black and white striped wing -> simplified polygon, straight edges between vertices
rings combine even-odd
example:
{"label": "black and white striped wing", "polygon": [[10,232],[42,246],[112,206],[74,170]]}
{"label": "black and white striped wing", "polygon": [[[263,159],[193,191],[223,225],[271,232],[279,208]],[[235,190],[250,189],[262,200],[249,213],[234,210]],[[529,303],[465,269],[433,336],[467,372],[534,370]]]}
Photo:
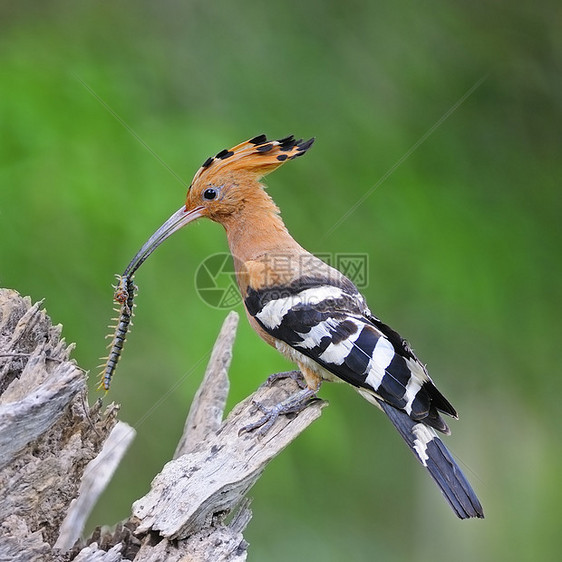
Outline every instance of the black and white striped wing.
{"label": "black and white striped wing", "polygon": [[284,343],[338,377],[355,386],[360,394],[384,411],[419,461],[430,473],[454,511],[460,518],[483,517],[482,507],[475,493],[434,429],[449,434],[449,429],[441,417],[440,411],[457,418],[456,411],[437,389],[421,363],[404,340],[394,331],[370,313],[363,298],[348,280],[338,284],[327,284],[325,280],[305,279],[294,285],[258,290],[249,289],[245,302],[248,311],[257,321],[266,333]]}
{"label": "black and white striped wing", "polygon": [[362,390],[364,396],[372,395],[371,401],[376,404],[375,397],[379,397],[394,407],[405,411],[412,419],[426,423],[441,431],[448,432],[448,428],[439,415],[439,410],[456,417],[455,410],[435,387],[422,365],[399,335],[370,314],[362,297],[350,282],[332,285],[321,279],[315,280],[308,279],[297,286],[276,287],[258,291],[250,290],[245,300],[248,311],[268,334],[290,346],[336,376]]}

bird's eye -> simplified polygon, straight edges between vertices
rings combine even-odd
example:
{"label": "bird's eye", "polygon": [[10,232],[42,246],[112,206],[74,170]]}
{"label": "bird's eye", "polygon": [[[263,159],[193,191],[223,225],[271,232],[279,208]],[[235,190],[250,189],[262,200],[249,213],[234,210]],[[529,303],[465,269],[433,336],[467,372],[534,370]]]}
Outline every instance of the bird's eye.
{"label": "bird's eye", "polygon": [[203,198],[207,200],[211,200],[215,199],[217,195],[217,191],[215,189],[209,188],[205,190],[203,194]]}

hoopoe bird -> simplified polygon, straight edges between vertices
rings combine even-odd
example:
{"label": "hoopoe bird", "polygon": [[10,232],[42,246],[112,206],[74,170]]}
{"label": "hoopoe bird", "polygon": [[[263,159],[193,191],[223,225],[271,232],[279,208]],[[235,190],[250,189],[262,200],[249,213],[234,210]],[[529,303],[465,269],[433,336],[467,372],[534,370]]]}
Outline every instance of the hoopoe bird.
{"label": "hoopoe bird", "polygon": [[323,381],[343,381],[353,386],[361,396],[385,413],[421,464],[426,468],[459,518],[483,517],[482,507],[475,493],[437,433],[450,434],[441,413],[457,419],[457,412],[436,387],[425,368],[406,341],[395,331],[371,313],[363,296],[346,276],[308,252],[293,239],[281,219],[280,211],[259,180],[286,162],[302,156],[315,140],[297,140],[292,136],[270,142],[263,134],[207,159],[196,173],[187,193],[186,203],[155,232],[137,254],[123,275],[128,280],[146,259],[162,242],[179,229],[203,216],[223,225],[234,262],[237,281],[249,322],[261,338],[298,366],[302,375],[301,390],[283,402],[269,409],[260,405],[264,417],[244,429],[266,431],[279,415],[301,411],[315,397]]}

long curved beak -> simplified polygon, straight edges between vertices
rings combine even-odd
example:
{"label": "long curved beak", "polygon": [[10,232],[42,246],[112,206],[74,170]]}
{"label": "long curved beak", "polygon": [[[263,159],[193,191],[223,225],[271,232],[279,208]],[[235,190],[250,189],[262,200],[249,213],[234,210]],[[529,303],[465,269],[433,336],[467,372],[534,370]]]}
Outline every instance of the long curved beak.
{"label": "long curved beak", "polygon": [[156,248],[170,236],[183,227],[202,216],[203,207],[197,207],[187,212],[184,205],[164,222],[160,228],[156,231],[142,247],[129,264],[125,270],[123,276],[132,276]]}

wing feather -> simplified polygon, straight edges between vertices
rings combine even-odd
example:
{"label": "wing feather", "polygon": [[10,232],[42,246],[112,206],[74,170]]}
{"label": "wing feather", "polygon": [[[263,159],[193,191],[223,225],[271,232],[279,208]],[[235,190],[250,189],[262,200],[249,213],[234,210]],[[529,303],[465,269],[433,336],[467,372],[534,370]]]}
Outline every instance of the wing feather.
{"label": "wing feather", "polygon": [[249,289],[245,302],[249,312],[269,335],[287,344],[336,376],[358,388],[364,389],[395,407],[403,410],[414,420],[424,422],[447,434],[449,430],[437,410],[456,417],[456,411],[437,389],[423,366],[404,339],[397,333],[370,313],[363,298],[348,279],[340,283],[334,280],[306,278],[306,283],[257,290]]}

